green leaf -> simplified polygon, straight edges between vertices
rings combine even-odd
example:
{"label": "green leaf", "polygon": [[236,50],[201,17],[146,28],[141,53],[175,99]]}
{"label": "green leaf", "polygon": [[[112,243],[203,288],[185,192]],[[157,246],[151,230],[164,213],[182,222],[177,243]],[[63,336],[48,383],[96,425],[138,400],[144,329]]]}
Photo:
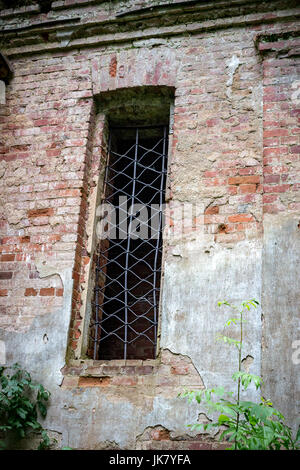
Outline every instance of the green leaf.
{"label": "green leaf", "polygon": [[221,424],[225,423],[226,422],[230,421],[230,418],[226,415],[221,414],[218,419],[218,423]]}
{"label": "green leaf", "polygon": [[[292,437],[292,431],[284,422],[284,416],[272,406],[272,401],[262,398],[260,403],[249,401],[238,401],[232,397],[232,393],[219,386],[207,390],[184,392],[181,397],[186,396],[189,401],[194,400],[206,407],[209,413],[218,413],[218,422],[196,423],[188,426],[192,429],[200,429],[206,431],[216,428],[221,429],[220,440],[226,439],[234,444],[227,449],[248,450],[267,450],[296,449],[300,447],[300,426],[294,441]],[[227,320],[226,326],[239,324],[241,329],[244,322],[243,314],[258,306],[259,302],[253,298],[241,303],[242,310],[226,301],[218,301],[218,306],[226,305],[240,313],[240,318],[234,317]],[[261,377],[240,370],[231,377],[246,390],[252,382],[257,390],[263,383]],[[224,335],[219,335],[218,339],[227,344],[236,346],[240,356],[243,343],[232,338]]]}
{"label": "green leaf", "polygon": [[34,421],[29,421],[28,420],[27,425],[33,428],[34,429],[40,429],[41,427],[41,426],[38,422]]}
{"label": "green leaf", "polygon": [[245,390],[248,388],[249,384],[253,382],[257,390],[261,386],[263,382],[261,378],[258,376],[253,374],[249,374],[245,372],[241,371],[237,371],[232,375],[232,379],[236,381],[240,379],[243,386]]}
{"label": "green leaf", "polygon": [[221,396],[220,397],[224,395],[226,392],[224,388],[225,387],[220,386],[218,387],[215,389],[214,388],[214,392],[217,396]]}
{"label": "green leaf", "polygon": [[41,384],[33,383],[29,372],[21,368],[19,364],[15,364],[8,368],[0,367],[0,419],[1,423],[0,430],[6,435],[14,430],[20,438],[24,438],[30,429],[34,429],[43,432],[43,428],[37,420],[37,408],[45,418],[47,412],[45,404],[51,394]]}
{"label": "green leaf", "polygon": [[230,337],[222,335],[220,335],[216,337],[217,341],[222,341],[227,344],[236,346],[238,348],[241,346],[241,342]]}
{"label": "green leaf", "polygon": [[300,442],[300,426],[299,424],[298,428],[295,440],[295,442],[299,442],[298,441]]}
{"label": "green leaf", "polygon": [[21,408],[18,408],[16,411],[19,416],[24,419],[25,419],[27,415],[27,411]]}
{"label": "green leaf", "polygon": [[225,326],[230,326],[231,324],[232,323],[236,325],[237,324],[241,321],[240,320],[239,318],[231,318],[227,320],[225,324]]}
{"label": "green leaf", "polygon": [[40,402],[39,401],[38,406],[39,410],[42,416],[42,417],[46,417],[47,411],[47,410],[44,404]]}
{"label": "green leaf", "polygon": [[231,306],[229,302],[227,301],[219,301],[218,304],[219,307],[223,305]]}

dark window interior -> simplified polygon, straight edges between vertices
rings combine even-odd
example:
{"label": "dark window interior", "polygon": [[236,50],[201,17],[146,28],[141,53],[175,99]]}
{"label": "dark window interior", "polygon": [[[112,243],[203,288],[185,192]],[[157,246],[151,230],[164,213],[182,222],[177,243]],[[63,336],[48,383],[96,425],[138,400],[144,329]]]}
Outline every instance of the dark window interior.
{"label": "dark window interior", "polygon": [[[167,143],[168,130],[166,126],[142,127],[136,128],[111,128],[109,158],[105,180],[105,202],[112,204],[116,209],[116,232],[114,237],[99,243],[96,273],[96,281],[94,303],[94,358],[107,360],[116,359],[149,359],[155,357],[157,334],[161,271],[162,245],[162,227],[163,223],[161,207],[165,200],[165,193],[167,162]],[[122,209],[129,209],[132,203],[143,205],[147,211],[147,227],[141,238],[118,238],[125,234],[118,227],[128,227],[135,219],[135,213],[131,216],[119,207],[120,196],[127,198],[127,204],[122,204]],[[136,222],[137,230],[141,227]],[[151,233],[150,222],[153,228]]]}

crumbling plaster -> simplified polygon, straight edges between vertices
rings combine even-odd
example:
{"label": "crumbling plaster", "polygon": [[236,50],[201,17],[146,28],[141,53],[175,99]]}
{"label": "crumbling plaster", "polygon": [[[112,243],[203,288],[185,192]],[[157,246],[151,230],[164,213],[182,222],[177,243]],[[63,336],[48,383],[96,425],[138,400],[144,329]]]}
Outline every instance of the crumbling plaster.
{"label": "crumbling plaster", "polygon": [[18,362],[25,368],[32,373],[34,379],[39,379],[43,376],[43,384],[51,390],[61,384],[62,380],[61,370],[65,363],[66,347],[68,339],[68,331],[70,320],[71,303],[73,282],[72,279],[72,267],[68,267],[62,270],[61,267],[48,264],[46,259],[35,262],[41,278],[51,276],[59,276],[64,288],[63,305],[44,315],[38,315],[34,318],[30,327],[27,331],[17,332],[12,332],[1,329],[1,338],[7,346],[6,349],[6,364]]}
{"label": "crumbling plaster", "polygon": [[293,356],[295,346],[299,349],[300,315],[299,317],[300,294],[300,276],[293,273],[299,273],[300,267],[299,252],[300,254],[299,219],[298,214],[265,215],[264,226],[263,263],[262,270],[263,274],[262,299],[264,319],[263,336],[262,374],[265,379],[264,393],[266,397],[270,397],[275,405],[280,406],[280,410],[295,429],[300,423],[299,413],[300,405],[300,387],[299,364]]}
{"label": "crumbling plaster", "polygon": [[[170,253],[165,265],[164,279],[161,348],[167,348],[176,353],[189,355],[202,378],[206,387],[212,387],[223,384],[228,390],[232,389],[231,374],[238,369],[237,351],[216,340],[218,333],[224,334],[224,326],[227,319],[232,317],[232,310],[224,307],[220,309],[217,305],[217,301],[228,300],[236,305],[249,298],[249,291],[252,298],[261,299],[261,259],[262,245],[260,241],[244,241],[230,247],[221,247],[213,243],[209,244],[196,241],[176,246],[176,257]],[[261,312],[259,308],[247,315],[245,327],[245,338],[243,356],[251,355],[254,359],[251,369],[251,373],[260,374],[261,353]],[[226,335],[238,338],[238,326],[235,330],[226,330]],[[257,393],[251,392],[252,398],[257,397]],[[235,288],[231,295],[233,284]]]}

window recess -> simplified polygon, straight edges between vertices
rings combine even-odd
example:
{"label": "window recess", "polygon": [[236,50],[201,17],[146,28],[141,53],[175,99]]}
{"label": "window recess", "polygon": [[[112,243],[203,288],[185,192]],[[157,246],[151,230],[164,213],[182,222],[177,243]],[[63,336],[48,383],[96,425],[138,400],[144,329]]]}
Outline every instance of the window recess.
{"label": "window recess", "polygon": [[103,198],[103,208],[112,208],[105,227],[107,234],[98,242],[96,256],[95,281],[90,332],[90,349],[94,359],[110,360],[117,359],[155,359],[157,340],[157,331],[159,319],[159,303],[161,284],[163,209],[166,183],[169,124],[163,125],[111,126],[109,132],[108,160],[105,172]]}

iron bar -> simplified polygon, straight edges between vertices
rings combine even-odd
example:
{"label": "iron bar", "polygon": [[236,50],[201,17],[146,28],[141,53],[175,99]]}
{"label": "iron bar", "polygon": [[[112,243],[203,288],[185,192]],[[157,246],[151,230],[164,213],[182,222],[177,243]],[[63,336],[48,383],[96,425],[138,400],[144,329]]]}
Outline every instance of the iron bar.
{"label": "iron bar", "polygon": [[[127,344],[128,322],[128,265],[129,257],[130,243],[131,237],[130,239],[130,234],[127,234],[126,260],[125,265],[125,283],[124,287],[125,291],[125,323],[124,346],[124,359],[128,358],[127,357]],[[138,140],[139,132],[137,127],[136,131],[135,154],[134,162],[133,183],[132,187],[131,204],[131,208],[133,207],[135,195],[136,179],[137,164],[138,150]],[[131,230],[132,216],[132,211],[129,215],[129,230]]]}

